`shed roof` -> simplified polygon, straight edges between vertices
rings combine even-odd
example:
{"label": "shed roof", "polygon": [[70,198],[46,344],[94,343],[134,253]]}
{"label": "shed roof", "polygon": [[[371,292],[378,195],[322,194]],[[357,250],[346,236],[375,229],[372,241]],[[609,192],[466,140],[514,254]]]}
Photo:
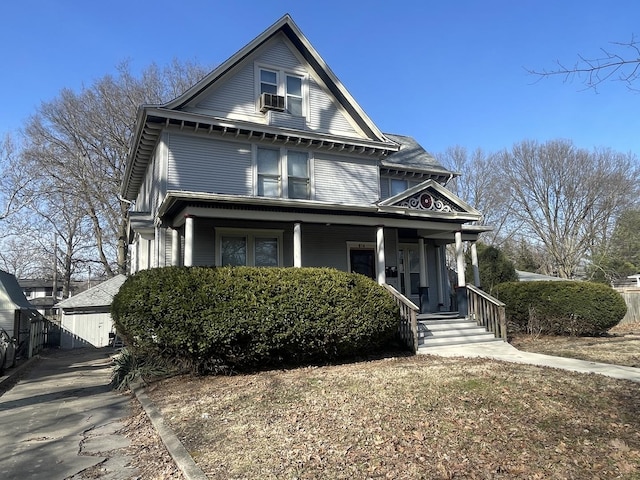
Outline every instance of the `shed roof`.
{"label": "shed roof", "polygon": [[82,292],[77,295],[61,301],[56,305],[64,309],[69,308],[93,307],[104,306],[110,306],[115,295],[119,290],[121,286],[127,278],[125,275],[120,274],[112,278]]}
{"label": "shed roof", "polygon": [[32,310],[34,308],[26,298],[15,276],[0,269],[0,310],[16,310],[25,309]]}

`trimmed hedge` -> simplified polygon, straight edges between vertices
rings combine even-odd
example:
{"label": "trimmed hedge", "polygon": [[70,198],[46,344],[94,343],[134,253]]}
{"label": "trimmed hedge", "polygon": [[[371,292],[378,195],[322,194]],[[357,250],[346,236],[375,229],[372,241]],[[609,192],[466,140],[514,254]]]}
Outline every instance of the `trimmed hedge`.
{"label": "trimmed hedge", "polygon": [[624,299],[614,290],[606,285],[588,282],[568,281],[544,281],[540,282],[509,282],[495,286],[493,294],[506,304],[506,313],[509,333],[539,333],[553,335],[570,335],[587,336],[600,335],[619,323],[626,313],[627,308]]}
{"label": "trimmed hedge", "polygon": [[374,281],[363,276],[324,268],[169,267],[142,271],[128,278],[112,302],[112,314],[119,333],[124,337],[128,345],[137,353],[162,355],[187,365],[194,373],[206,373],[328,361],[372,353],[384,346],[396,335],[399,319],[399,310],[388,293]]}

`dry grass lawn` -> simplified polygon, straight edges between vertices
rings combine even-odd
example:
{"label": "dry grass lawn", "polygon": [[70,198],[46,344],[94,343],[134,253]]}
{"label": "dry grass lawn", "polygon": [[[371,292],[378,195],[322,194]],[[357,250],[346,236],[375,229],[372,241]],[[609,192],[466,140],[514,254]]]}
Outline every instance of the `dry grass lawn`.
{"label": "dry grass lawn", "polygon": [[640,323],[616,326],[612,329],[609,336],[601,337],[561,337],[526,335],[517,336],[511,340],[512,344],[521,350],[532,352],[606,363],[635,367],[640,367]]}
{"label": "dry grass lawn", "polygon": [[440,358],[431,356],[399,357],[339,365],[264,372],[249,375],[198,378],[178,377],[154,384],[149,393],[186,448],[210,479],[475,479],[581,479],[640,478],[640,384],[603,377],[481,359]]}

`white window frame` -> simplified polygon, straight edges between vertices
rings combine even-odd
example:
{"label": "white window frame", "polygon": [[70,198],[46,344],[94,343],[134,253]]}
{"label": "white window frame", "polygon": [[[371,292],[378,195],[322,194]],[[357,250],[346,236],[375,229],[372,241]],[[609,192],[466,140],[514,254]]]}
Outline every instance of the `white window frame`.
{"label": "white window frame", "polygon": [[289,176],[288,173],[288,151],[307,154],[308,194],[308,198],[304,199],[292,199],[295,200],[311,200],[315,198],[314,177],[314,157],[312,152],[300,150],[294,148],[290,149],[284,147],[276,148],[272,148],[268,146],[253,145],[252,164],[253,188],[253,196],[259,196],[259,192],[258,153],[259,149],[270,150],[279,150],[279,155],[278,164],[280,180],[280,197],[273,197],[261,196],[263,198],[279,198],[288,199]]}
{"label": "white window frame", "polygon": [[254,69],[256,99],[256,112],[260,111],[259,99],[261,92],[261,71],[263,70],[276,73],[277,83],[277,95],[281,96],[285,98],[285,110],[289,115],[288,96],[286,85],[287,76],[297,77],[301,79],[302,115],[296,117],[308,119],[309,105],[309,97],[308,76],[307,72],[301,69],[286,69],[265,64],[260,64],[256,63]]}
{"label": "white window frame", "polygon": [[278,252],[277,267],[283,267],[283,230],[277,229],[255,229],[223,228],[215,228],[215,261],[216,266],[222,266],[222,250],[221,246],[223,237],[241,237],[245,238],[247,243],[246,262],[246,266],[255,266],[255,238],[276,238],[278,245]]}

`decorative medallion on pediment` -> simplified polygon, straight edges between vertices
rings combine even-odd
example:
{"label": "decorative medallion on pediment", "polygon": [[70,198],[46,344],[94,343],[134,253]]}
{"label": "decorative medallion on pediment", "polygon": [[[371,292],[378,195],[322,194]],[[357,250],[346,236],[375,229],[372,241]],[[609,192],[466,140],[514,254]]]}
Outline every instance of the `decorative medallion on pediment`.
{"label": "decorative medallion on pediment", "polygon": [[398,206],[417,210],[438,212],[447,213],[459,211],[463,211],[459,207],[439,196],[427,191],[423,191],[400,201],[395,205]]}

